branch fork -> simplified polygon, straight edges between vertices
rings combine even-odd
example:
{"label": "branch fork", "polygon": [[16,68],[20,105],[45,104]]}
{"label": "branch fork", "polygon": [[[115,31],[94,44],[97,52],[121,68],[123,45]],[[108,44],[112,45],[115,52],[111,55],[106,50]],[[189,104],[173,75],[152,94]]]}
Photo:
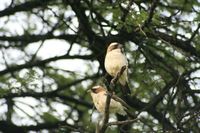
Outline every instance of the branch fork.
{"label": "branch fork", "polygon": [[[103,121],[102,126],[97,125],[98,129],[100,126],[100,129],[95,131],[97,132],[95,133],[104,133],[106,130],[108,126],[110,126],[109,122],[108,124],[109,116],[109,111],[110,103],[113,93],[115,85],[118,80],[125,70],[127,66],[123,66],[117,74],[111,81],[109,85],[110,91],[107,92],[106,104],[105,107]],[[113,125],[112,123],[111,125]]]}

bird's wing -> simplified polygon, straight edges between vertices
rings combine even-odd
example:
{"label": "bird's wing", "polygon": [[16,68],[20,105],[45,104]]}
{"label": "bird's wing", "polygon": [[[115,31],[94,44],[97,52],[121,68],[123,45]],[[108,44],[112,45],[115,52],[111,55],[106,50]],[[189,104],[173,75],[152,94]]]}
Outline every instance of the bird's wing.
{"label": "bird's wing", "polygon": [[136,118],[137,118],[136,114],[134,112],[133,113],[131,109],[132,109],[127,103],[117,96],[115,95],[113,95],[112,98],[113,99],[116,101],[120,102],[125,108],[124,109],[124,110],[128,116],[135,119]]}
{"label": "bird's wing", "polygon": [[116,95],[112,95],[112,99],[116,101],[121,103],[122,105],[128,109],[132,108],[123,100],[117,96]]}
{"label": "bird's wing", "polygon": [[123,100],[119,97],[117,95],[113,94],[112,95],[108,92],[106,92],[105,95],[111,95],[111,98],[111,99],[116,101],[122,104],[125,108],[130,109],[132,108]]}

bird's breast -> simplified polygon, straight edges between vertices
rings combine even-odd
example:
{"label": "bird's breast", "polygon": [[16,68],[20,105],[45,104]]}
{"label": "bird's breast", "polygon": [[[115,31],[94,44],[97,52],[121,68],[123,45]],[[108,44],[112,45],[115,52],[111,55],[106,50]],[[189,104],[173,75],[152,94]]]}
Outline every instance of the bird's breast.
{"label": "bird's breast", "polygon": [[100,94],[95,94],[93,97],[93,101],[95,105],[95,106],[99,112],[103,113],[105,108],[105,104],[106,96],[104,93],[98,93]]}
{"label": "bird's breast", "polygon": [[107,54],[105,60],[105,68],[108,73],[112,76],[116,76],[115,75],[121,68],[122,67],[125,65],[127,66],[128,64],[126,57],[120,52],[112,51],[108,53]]}

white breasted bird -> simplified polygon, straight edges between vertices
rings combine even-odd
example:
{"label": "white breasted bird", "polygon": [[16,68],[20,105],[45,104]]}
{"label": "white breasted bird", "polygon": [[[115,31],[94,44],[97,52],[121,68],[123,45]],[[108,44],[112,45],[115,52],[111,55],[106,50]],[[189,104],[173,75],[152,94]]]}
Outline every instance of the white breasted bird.
{"label": "white breasted bird", "polygon": [[[101,86],[93,86],[95,87],[91,88],[90,94],[91,94],[93,101],[94,104],[96,108],[100,113],[104,113],[105,109],[106,100],[107,96],[107,92],[105,88]],[[117,113],[121,115],[125,115],[127,114],[125,110],[127,110],[127,108],[121,104],[121,103],[117,101],[112,98],[111,98],[109,110],[110,113]],[[123,101],[123,100],[118,97],[119,99]],[[117,97],[116,94],[115,97]]]}
{"label": "white breasted bird", "polygon": [[131,93],[130,89],[128,85],[128,62],[126,57],[123,52],[123,48],[122,44],[116,43],[118,42],[113,42],[108,46],[107,51],[105,58],[105,63],[104,61],[105,68],[108,74],[112,76],[113,77],[115,77],[119,71],[120,71],[123,66],[126,66],[126,68],[122,75],[118,78],[119,82],[122,86],[122,91],[124,95],[130,94]]}

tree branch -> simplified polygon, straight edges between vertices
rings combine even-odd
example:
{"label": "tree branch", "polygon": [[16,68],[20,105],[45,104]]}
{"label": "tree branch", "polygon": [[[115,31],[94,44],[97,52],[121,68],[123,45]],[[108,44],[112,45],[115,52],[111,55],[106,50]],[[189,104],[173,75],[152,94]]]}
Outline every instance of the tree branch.
{"label": "tree branch", "polygon": [[13,45],[5,46],[0,45],[0,49],[2,47],[23,47],[27,45],[29,43],[36,42],[41,40],[54,39],[61,39],[69,41],[74,41],[77,37],[79,35],[74,35],[64,34],[56,36],[55,36],[52,34],[46,33],[48,34],[33,35],[34,34],[30,35],[12,36],[0,36],[0,40],[2,41],[15,42],[24,42],[26,43],[21,43],[25,45],[17,44]]}
{"label": "tree branch", "polygon": [[153,0],[152,5],[151,5],[149,14],[147,20],[146,19],[144,23],[141,27],[142,30],[144,27],[148,27],[148,26],[152,21],[152,20],[154,13],[155,10],[159,0]]}
{"label": "tree branch", "polygon": [[53,91],[48,92],[44,93],[30,92],[13,93],[3,94],[0,95],[0,98],[10,99],[20,97],[32,97],[37,99],[45,97],[46,98],[59,98],[67,101],[72,102],[76,104],[80,104],[86,107],[91,108],[92,108],[92,104],[86,101],[79,99],[75,98],[71,96],[64,95],[63,93],[59,93],[65,89],[78,84],[78,83],[82,83],[80,82],[85,81],[89,79],[94,79],[100,76],[98,75],[91,75],[93,76],[89,76],[82,79],[76,80],[70,83],[60,86],[59,87],[59,88]]}
{"label": "tree branch", "polygon": [[196,33],[197,35],[200,28],[200,23],[199,23],[196,29],[191,36],[189,40],[188,38],[188,43],[190,43],[196,35]]}
{"label": "tree branch", "polygon": [[108,126],[117,125],[124,125],[132,123],[137,121],[141,119],[138,118],[136,118],[134,119],[122,121],[110,122],[106,124],[107,128]]}
{"label": "tree branch", "polygon": [[165,33],[157,31],[153,31],[155,32],[146,32],[147,36],[151,38],[157,39],[161,39],[161,41],[163,40],[176,47],[187,53],[188,53],[196,57],[198,57],[199,61],[200,59],[200,51],[197,51],[191,44],[186,41],[184,41],[175,37],[169,35]]}
{"label": "tree branch", "polygon": [[80,127],[77,125],[73,125],[69,124],[64,120],[65,121],[60,121],[53,123],[41,123],[36,125],[22,126],[17,126],[11,123],[9,123],[5,121],[0,121],[0,131],[2,131],[6,133],[10,133],[14,132],[25,133],[28,131],[38,131],[44,129],[55,129],[61,127],[59,126],[63,126],[71,131],[81,132],[80,131]]}
{"label": "tree branch", "polygon": [[107,125],[109,118],[109,111],[110,103],[113,93],[115,85],[121,75],[122,75],[126,68],[126,66],[123,66],[114,78],[112,79],[108,88],[110,88],[110,90],[108,90],[107,95],[105,109],[103,122],[101,127],[100,128],[99,132],[102,133],[104,133],[106,130],[108,126]]}
{"label": "tree branch", "polygon": [[10,73],[26,68],[31,68],[36,66],[41,67],[45,66],[46,64],[51,62],[54,61],[62,59],[81,59],[90,60],[94,58],[94,56],[92,55],[76,55],[70,56],[65,54],[65,55],[53,57],[51,58],[39,61],[31,62],[20,65],[12,66],[11,68],[11,66],[8,68],[1,71],[0,70],[0,75],[4,75],[5,74]]}
{"label": "tree branch", "polygon": [[0,12],[0,17],[7,16],[11,15],[17,12],[26,11],[33,10],[31,9],[36,8],[42,6],[46,6],[48,2],[53,1],[51,0],[43,0],[45,1],[37,0],[31,0],[33,1],[28,1],[23,3],[19,5],[13,6],[15,7],[10,6],[7,8],[1,11]]}

